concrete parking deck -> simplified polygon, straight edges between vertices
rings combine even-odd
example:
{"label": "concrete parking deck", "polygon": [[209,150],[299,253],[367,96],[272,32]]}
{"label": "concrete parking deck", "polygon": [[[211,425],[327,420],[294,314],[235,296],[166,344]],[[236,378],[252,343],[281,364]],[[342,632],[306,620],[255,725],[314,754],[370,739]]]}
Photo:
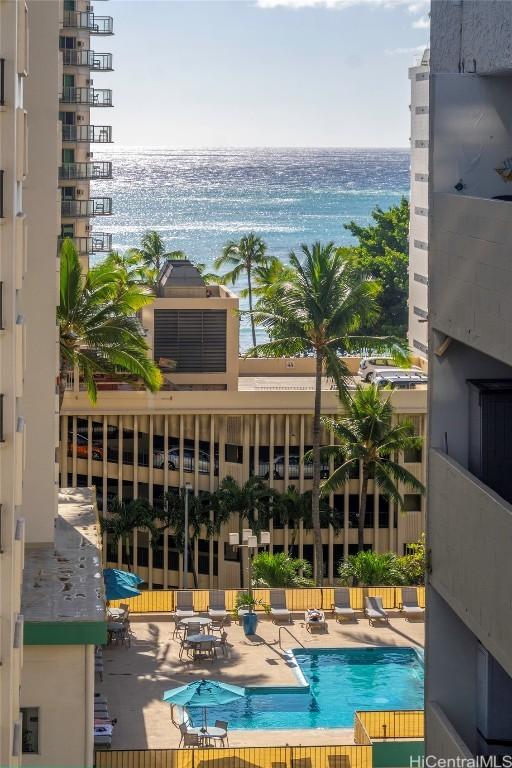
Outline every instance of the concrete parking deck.
{"label": "concrete parking deck", "polygon": [[[112,745],[112,749],[158,749],[178,747],[179,733],[171,722],[169,706],[162,701],[164,691],[202,677],[209,677],[242,686],[297,685],[297,680],[279,645],[279,627],[264,619],[258,623],[257,634],[251,638],[245,637],[241,627],[234,623],[228,626],[229,658],[221,656],[213,661],[179,660],[179,642],[172,639],[173,622],[159,615],[153,621],[147,615],[132,618],[132,648],[115,647],[104,649],[104,680],[96,686],[108,699],[111,718],[117,718]],[[409,646],[422,648],[424,641],[424,622],[409,622],[397,615],[391,614],[390,626],[371,627],[366,619],[359,617],[357,623],[338,624],[329,619],[327,632],[307,632],[301,619],[296,617],[293,625],[285,625],[294,636],[295,640],[282,630],[282,645],[284,650],[302,645],[306,647]],[[328,729],[261,731],[229,731],[230,746],[333,744],[353,743],[352,729]]]}

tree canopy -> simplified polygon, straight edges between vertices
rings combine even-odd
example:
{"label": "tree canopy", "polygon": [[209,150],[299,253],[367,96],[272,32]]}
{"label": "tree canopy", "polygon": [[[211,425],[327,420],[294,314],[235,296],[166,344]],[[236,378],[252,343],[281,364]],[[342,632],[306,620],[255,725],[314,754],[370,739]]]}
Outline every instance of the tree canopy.
{"label": "tree canopy", "polygon": [[345,249],[351,256],[356,269],[376,282],[380,289],[376,302],[380,311],[376,317],[361,330],[369,335],[394,335],[405,337],[407,329],[408,315],[407,308],[408,286],[408,261],[409,204],[406,198],[402,198],[400,203],[384,210],[377,205],[371,213],[373,222],[366,226],[361,226],[354,221],[344,225],[358,241],[357,245]]}

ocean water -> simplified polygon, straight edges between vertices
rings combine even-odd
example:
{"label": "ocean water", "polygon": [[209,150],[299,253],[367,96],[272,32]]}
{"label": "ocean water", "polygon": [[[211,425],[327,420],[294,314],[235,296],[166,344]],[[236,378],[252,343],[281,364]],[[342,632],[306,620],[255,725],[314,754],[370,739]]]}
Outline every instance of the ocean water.
{"label": "ocean water", "polygon": [[[310,688],[246,688],[246,696],[230,704],[208,709],[208,721],[213,724],[216,718],[228,721],[230,729],[298,729],[352,727],[356,710],[392,710],[423,709],[424,670],[421,658],[414,648],[366,647],[346,649],[294,649],[295,658]],[[194,725],[202,725],[203,709],[191,708],[190,712]]]}
{"label": "ocean water", "polygon": [[[148,228],[160,232],[169,250],[183,250],[190,257],[211,267],[228,239],[237,239],[252,230],[266,240],[268,252],[286,260],[290,251],[298,249],[301,243],[332,240],[339,245],[351,243],[352,237],[342,226],[353,219],[366,224],[375,205],[387,208],[409,192],[409,151],[394,149],[217,149],[181,150],[134,148],[116,148],[107,152],[95,152],[96,157],[114,161],[113,180],[93,183],[93,195],[112,195],[114,214],[109,218],[98,217],[94,222],[94,230],[112,232],[114,249],[122,249],[138,245],[141,236]],[[241,348],[248,345],[247,320],[242,320]]]}

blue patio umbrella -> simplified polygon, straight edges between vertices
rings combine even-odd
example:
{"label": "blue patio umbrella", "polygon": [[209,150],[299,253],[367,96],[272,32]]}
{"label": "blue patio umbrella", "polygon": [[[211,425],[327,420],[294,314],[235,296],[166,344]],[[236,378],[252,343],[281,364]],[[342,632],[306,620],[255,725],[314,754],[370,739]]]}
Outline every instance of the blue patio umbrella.
{"label": "blue patio umbrella", "polygon": [[164,693],[163,700],[171,704],[177,705],[195,707],[202,707],[204,710],[204,727],[207,728],[207,708],[227,704],[245,696],[245,689],[238,686],[212,680],[202,679],[186,685],[171,689]]}
{"label": "blue patio umbrella", "polygon": [[143,582],[143,579],[132,573],[118,569],[107,568],[103,570],[107,601],[108,600],[120,599],[134,597],[142,593],[137,589],[137,585]]}

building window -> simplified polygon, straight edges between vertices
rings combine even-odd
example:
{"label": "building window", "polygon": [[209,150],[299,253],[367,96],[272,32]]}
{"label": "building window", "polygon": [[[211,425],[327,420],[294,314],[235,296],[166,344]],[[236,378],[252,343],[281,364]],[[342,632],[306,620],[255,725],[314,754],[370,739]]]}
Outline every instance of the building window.
{"label": "building window", "polygon": [[27,754],[39,754],[39,708],[35,707],[21,707],[22,723],[22,753]]}
{"label": "building window", "polygon": [[[351,556],[353,555],[357,555],[358,551],[358,544],[349,544],[348,547],[348,555]],[[363,549],[365,551],[372,551],[372,545],[370,544],[364,544]]]}
{"label": "building window", "polygon": [[408,448],[404,450],[404,463],[422,463],[422,448],[420,447],[418,448]]}
{"label": "building window", "polygon": [[423,319],[428,319],[428,312],[420,307],[414,306],[413,309],[414,314],[419,317]]}
{"label": "building window", "polygon": [[413,346],[417,349],[425,354],[428,354],[428,348],[425,344],[415,339],[413,341]]}
{"label": "building window", "polygon": [[209,554],[209,540],[198,538],[198,573],[204,575],[209,575],[209,563],[210,559]]}
{"label": "building window", "polygon": [[238,547],[229,545],[226,541],[224,544],[224,560],[231,562],[239,562],[239,551]]}
{"label": "building window", "polygon": [[421,494],[404,494],[404,512],[412,512],[421,511]]}
{"label": "building window", "polygon": [[424,285],[428,285],[428,278],[425,276],[418,273],[414,273],[414,280],[419,283]]}
{"label": "building window", "polygon": [[232,463],[236,463],[243,464],[243,446],[231,444],[225,444],[225,461]]}

